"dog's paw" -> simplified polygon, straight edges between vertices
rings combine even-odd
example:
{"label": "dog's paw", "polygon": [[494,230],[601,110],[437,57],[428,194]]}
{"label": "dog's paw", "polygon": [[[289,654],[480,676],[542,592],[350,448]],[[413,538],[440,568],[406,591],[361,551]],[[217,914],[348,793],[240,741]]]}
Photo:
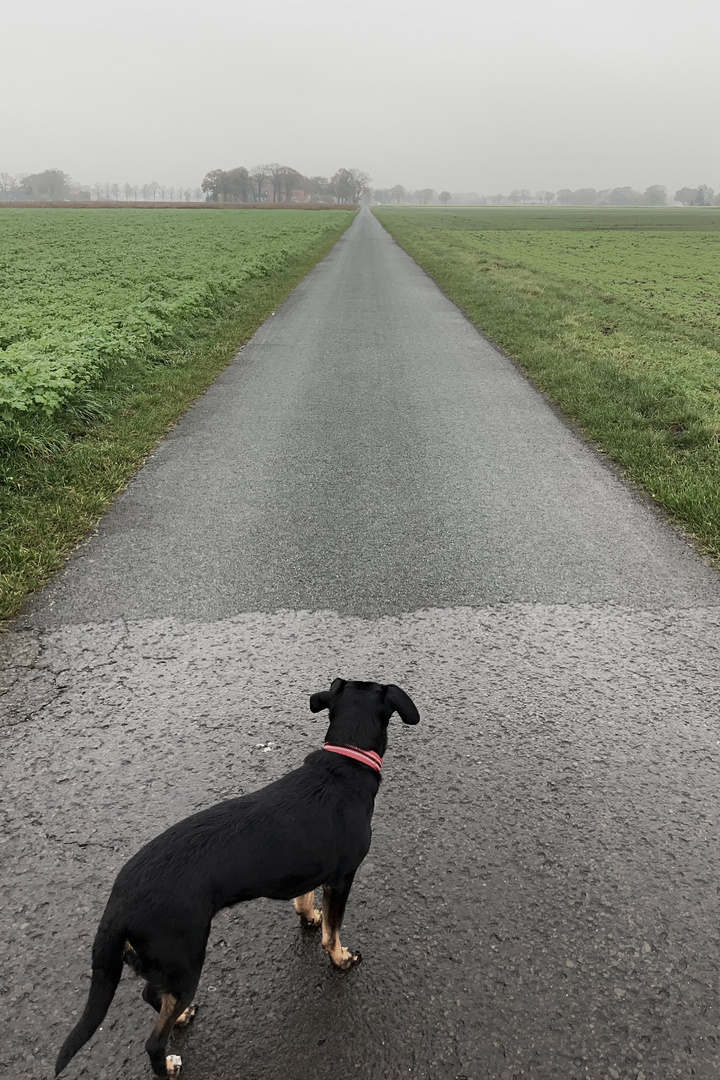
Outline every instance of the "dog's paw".
{"label": "dog's paw", "polygon": [[341,959],[339,963],[332,960],[333,966],[336,970],[345,972],[348,971],[362,961],[362,954],[359,952],[355,952],[343,947],[341,951]]}
{"label": "dog's paw", "polygon": [[321,910],[314,908],[311,915],[308,917],[301,915],[301,924],[305,927],[311,929],[321,928],[323,919]]}
{"label": "dog's paw", "polygon": [[180,1074],[182,1066],[182,1061],[180,1055],[168,1055],[166,1058],[167,1077],[171,1080],[175,1080]]}
{"label": "dog's paw", "polygon": [[198,1011],[198,1005],[191,1005],[179,1016],[175,1023],[175,1027],[182,1030],[188,1027],[194,1019]]}

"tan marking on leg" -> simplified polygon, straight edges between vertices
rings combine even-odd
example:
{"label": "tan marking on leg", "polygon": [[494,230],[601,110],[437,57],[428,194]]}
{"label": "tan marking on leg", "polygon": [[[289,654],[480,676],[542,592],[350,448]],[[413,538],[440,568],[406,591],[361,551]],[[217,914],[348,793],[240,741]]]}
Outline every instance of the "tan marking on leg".
{"label": "tan marking on leg", "polygon": [[314,906],[314,901],[315,895],[313,890],[294,899],[294,906],[296,911],[303,921],[310,926],[319,927],[322,923],[322,912]]}
{"label": "tan marking on leg", "polygon": [[[161,995],[161,1008],[154,1029],[155,1034],[159,1037],[163,1037],[164,1033],[174,1025],[178,1007],[178,999],[171,994],[165,993]],[[177,1078],[180,1074],[182,1063],[179,1055],[166,1055],[167,1078]]]}
{"label": "tan marking on leg", "polygon": [[331,952],[338,935],[330,931],[326,921],[323,921],[322,934],[322,946],[326,951]]}
{"label": "tan marking on leg", "polygon": [[324,892],[323,915],[322,946],[329,955],[333,964],[341,970],[347,970],[360,961],[361,955],[341,946],[339,932],[330,928],[330,922],[327,912],[330,896],[329,892]]}
{"label": "tan marking on leg", "polygon": [[175,1027],[183,1029],[189,1026],[198,1011],[198,1005],[191,1005],[181,1014],[175,1022]]}
{"label": "tan marking on leg", "polygon": [[178,999],[169,993],[163,993],[161,996],[161,1007],[154,1029],[156,1034],[160,1035],[177,1009]]}
{"label": "tan marking on leg", "polygon": [[322,945],[324,949],[330,953],[338,936],[336,931],[331,930],[329,915],[329,909],[330,893],[326,886],[323,889],[323,911],[322,934]]}

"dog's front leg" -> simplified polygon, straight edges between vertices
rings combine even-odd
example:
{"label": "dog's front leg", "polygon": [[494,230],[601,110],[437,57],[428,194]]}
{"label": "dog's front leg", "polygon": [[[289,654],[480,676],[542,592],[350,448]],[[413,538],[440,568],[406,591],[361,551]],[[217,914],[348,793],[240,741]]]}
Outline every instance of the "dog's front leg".
{"label": "dog's front leg", "polygon": [[322,913],[314,904],[315,898],[314,890],[294,899],[294,906],[303,923],[311,927],[319,927],[322,923],[323,918]]}
{"label": "dog's front leg", "polygon": [[354,875],[339,884],[323,884],[323,926],[322,943],[323,947],[328,953],[334,966],[340,970],[346,971],[361,961],[362,955],[341,946],[339,934],[345,908],[352,884]]}

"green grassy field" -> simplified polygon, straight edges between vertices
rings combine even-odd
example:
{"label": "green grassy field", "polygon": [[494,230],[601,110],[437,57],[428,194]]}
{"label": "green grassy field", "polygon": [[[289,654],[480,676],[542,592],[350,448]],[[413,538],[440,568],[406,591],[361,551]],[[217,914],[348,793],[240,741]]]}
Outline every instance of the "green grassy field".
{"label": "green grassy field", "polygon": [[565,413],[697,538],[709,554],[720,559],[720,209],[569,209],[514,208],[420,209],[384,207],[374,211],[387,230],[488,336],[508,352]]}
{"label": "green grassy field", "polygon": [[44,582],[122,488],[163,433],[208,386],[240,347],[318,260],[325,255],[355,216],[352,211],[285,212],[242,210],[214,214],[190,210],[1,210],[0,218],[0,617],[14,613],[28,594]]}

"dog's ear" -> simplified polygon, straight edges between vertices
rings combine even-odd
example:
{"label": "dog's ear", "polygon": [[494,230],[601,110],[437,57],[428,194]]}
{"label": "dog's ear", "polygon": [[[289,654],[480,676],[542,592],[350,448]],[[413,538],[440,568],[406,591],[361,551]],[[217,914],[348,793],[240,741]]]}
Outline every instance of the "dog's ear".
{"label": "dog's ear", "polygon": [[310,698],[310,709],[314,714],[324,709],[329,708],[330,700],[333,693],[345,686],[344,679],[336,678],[333,682],[329,691],[324,691],[313,694]]}
{"label": "dog's ear", "polygon": [[418,723],[420,719],[419,713],[415,705],[407,693],[397,686],[393,684],[389,684],[386,688],[386,693],[387,699],[392,706],[395,712],[396,710],[405,724],[414,725]]}

